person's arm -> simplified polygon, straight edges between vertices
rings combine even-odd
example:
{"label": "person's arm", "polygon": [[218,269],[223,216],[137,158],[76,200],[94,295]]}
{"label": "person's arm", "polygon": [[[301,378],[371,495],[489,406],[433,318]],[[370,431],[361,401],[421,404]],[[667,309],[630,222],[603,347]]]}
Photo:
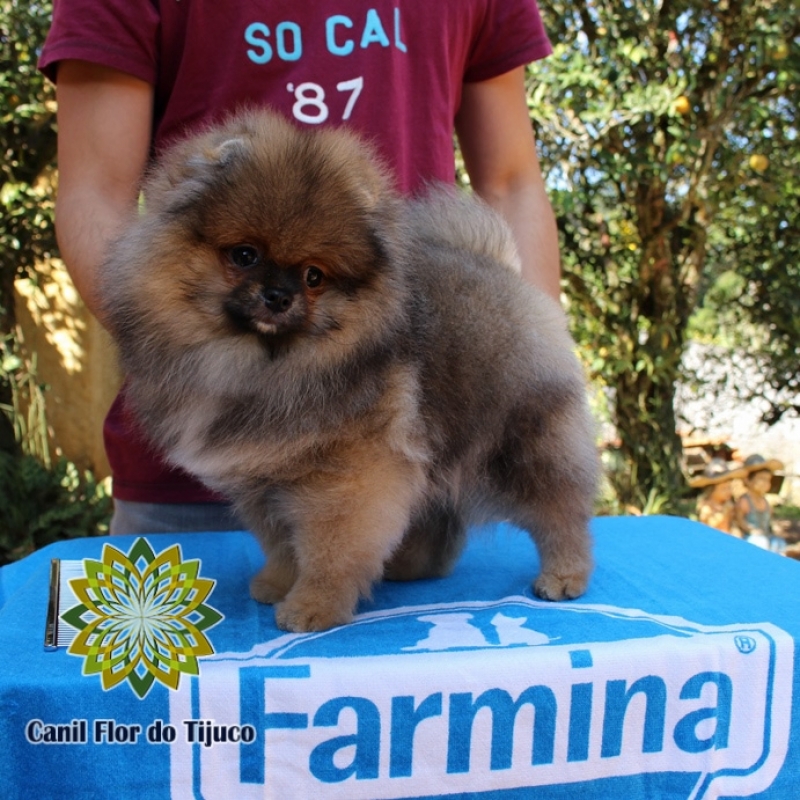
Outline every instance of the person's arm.
{"label": "person's arm", "polygon": [[751,526],[747,520],[747,516],[751,509],[747,494],[740,497],[736,503],[735,509],[735,517],[737,525],[743,535],[747,536],[753,533],[758,533],[759,531]]}
{"label": "person's arm", "polygon": [[515,237],[522,263],[522,274],[531,283],[556,299],[560,300],[560,259],[558,237],[554,214],[544,185],[527,108],[524,80],[524,66],[484,82],[464,83],[461,104],[456,120],[456,130],[472,187],[487,203],[500,212],[509,224]]}
{"label": "person's arm", "polygon": [[99,317],[96,277],[109,242],[119,232],[136,208],[141,178],[149,156],[152,121],[153,90],[150,85],[136,78],[108,68],[77,61],[65,61],[59,64],[57,77],[59,182],[56,204],[56,232],[61,254],[78,291],[89,310]]}

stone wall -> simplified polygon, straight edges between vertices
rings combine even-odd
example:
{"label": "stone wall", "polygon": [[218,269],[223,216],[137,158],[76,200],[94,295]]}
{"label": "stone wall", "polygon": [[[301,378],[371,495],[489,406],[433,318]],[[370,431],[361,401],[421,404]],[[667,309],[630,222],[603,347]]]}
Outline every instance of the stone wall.
{"label": "stone wall", "polygon": [[703,434],[711,438],[725,439],[744,458],[757,452],[766,458],[777,458],[785,464],[785,477],[780,495],[783,501],[800,506],[800,419],[788,415],[770,427],[760,419],[769,405],[765,402],[742,400],[747,386],[753,386],[753,376],[745,372],[754,368],[746,358],[733,360],[723,350],[706,345],[692,344],[687,350],[685,361],[687,368],[698,375],[700,381],[679,387],[676,404],[683,429],[694,434]]}

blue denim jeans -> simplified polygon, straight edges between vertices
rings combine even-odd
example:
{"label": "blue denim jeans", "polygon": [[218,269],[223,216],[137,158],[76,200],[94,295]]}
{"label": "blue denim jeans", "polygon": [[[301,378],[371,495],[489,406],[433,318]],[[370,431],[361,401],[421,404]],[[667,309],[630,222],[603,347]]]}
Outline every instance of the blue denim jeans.
{"label": "blue denim jeans", "polygon": [[110,535],[139,535],[152,533],[215,532],[242,530],[247,529],[237,518],[232,508],[228,504],[200,503],[194,504],[148,503],[114,500],[114,511],[110,525]]}

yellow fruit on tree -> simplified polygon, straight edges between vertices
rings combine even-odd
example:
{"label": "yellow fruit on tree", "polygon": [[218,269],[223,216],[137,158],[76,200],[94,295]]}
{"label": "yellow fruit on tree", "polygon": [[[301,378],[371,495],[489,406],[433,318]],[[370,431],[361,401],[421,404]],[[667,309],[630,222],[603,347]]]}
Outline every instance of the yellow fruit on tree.
{"label": "yellow fruit on tree", "polygon": [[764,154],[752,154],[749,159],[749,166],[755,171],[760,173],[765,171],[769,165],[769,159]]}
{"label": "yellow fruit on tree", "polygon": [[773,60],[779,61],[786,59],[789,53],[789,49],[786,42],[780,42],[771,50],[770,54]]}
{"label": "yellow fruit on tree", "polygon": [[683,115],[687,115],[691,110],[691,103],[688,97],[684,95],[682,95],[675,99],[674,108],[679,114]]}

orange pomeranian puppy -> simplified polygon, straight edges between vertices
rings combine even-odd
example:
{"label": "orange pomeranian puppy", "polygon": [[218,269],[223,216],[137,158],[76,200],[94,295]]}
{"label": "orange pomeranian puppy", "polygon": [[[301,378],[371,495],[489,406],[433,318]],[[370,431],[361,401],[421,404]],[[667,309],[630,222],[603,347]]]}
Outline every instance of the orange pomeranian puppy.
{"label": "orange pomeranian puppy", "polygon": [[442,188],[421,199],[402,199],[365,142],[341,130],[302,131],[270,112],[251,111],[176,145],[156,165],[145,186],[146,208],[114,246],[103,273],[102,294],[127,377],[129,399],[146,432],[170,460],[229,497],[264,546],[268,562],[250,585],[254,599],[275,605],[278,626],[293,631],[321,630],[350,621],[357,603],[381,577],[405,580],[445,575],[459,555],[468,525],[503,518],[531,532],[542,563],[533,591],[550,601],[577,597],[585,591],[592,567],[589,527],[599,470],[584,383],[561,308],[519,278],[513,242],[504,224],[481,202]]}

